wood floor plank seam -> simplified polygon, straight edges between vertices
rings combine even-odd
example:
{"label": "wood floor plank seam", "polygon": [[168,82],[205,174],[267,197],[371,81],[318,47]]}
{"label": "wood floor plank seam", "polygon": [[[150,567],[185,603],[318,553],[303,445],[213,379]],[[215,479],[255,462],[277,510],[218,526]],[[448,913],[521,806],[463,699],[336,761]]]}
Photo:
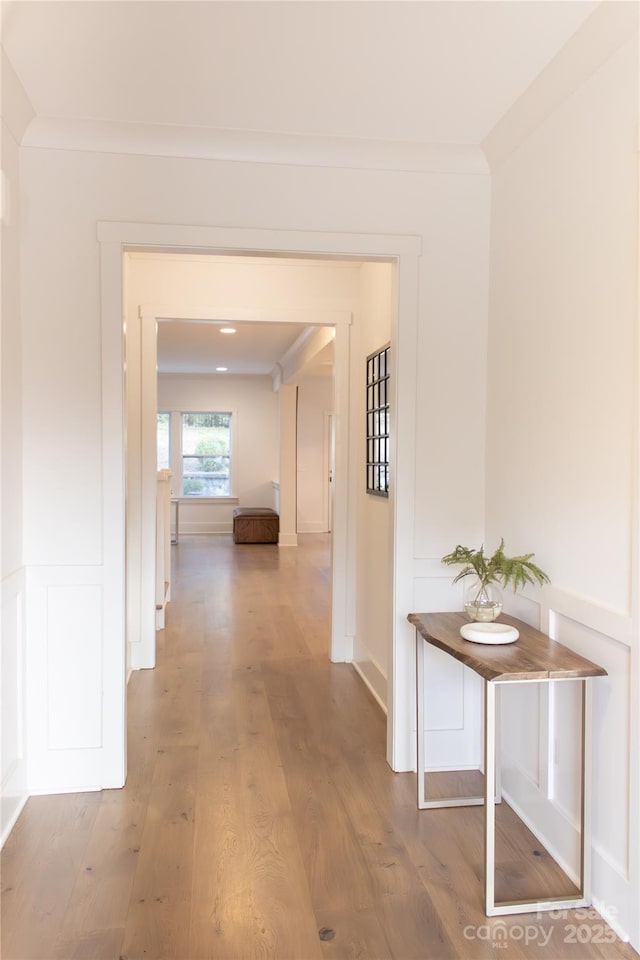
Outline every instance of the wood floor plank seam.
{"label": "wood floor plank seam", "polygon": [[[261,544],[235,547],[230,536],[184,536],[172,549],[172,600],[167,607],[165,629],[157,634],[157,668],[133,673],[128,686],[128,774],[125,788],[93,794],[30,798],[2,853],[2,959],[11,960],[496,960],[639,960],[637,953],[617,939],[596,913],[578,921],[594,934],[586,945],[566,943],[562,921],[532,919],[538,936],[526,944],[518,935],[523,916],[486,920],[482,905],[482,809],[416,810],[414,774],[393,774],[386,762],[385,716],[351,664],[330,663],[330,536],[304,534],[294,551]],[[524,890],[559,879],[559,868],[505,803],[498,813],[497,883]],[[467,775],[449,773],[430,778],[437,790],[456,792]]]}

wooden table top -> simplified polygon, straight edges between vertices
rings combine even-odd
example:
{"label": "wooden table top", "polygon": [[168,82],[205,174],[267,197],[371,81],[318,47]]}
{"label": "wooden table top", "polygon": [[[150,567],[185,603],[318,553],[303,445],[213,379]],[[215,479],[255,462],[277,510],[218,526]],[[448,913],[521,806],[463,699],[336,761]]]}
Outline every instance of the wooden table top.
{"label": "wooden table top", "polygon": [[513,643],[500,645],[480,644],[463,639],[459,632],[461,626],[469,621],[467,616],[461,612],[410,613],[407,618],[415,627],[424,640],[452,656],[489,681],[547,680],[602,676],[607,675],[606,670],[520,620],[504,614],[498,620],[516,627],[520,634],[519,639]]}

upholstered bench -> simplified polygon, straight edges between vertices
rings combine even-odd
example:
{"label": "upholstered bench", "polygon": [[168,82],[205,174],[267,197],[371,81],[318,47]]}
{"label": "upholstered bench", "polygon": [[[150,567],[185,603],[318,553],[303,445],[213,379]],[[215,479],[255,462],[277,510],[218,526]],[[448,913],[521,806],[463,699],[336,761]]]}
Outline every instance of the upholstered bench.
{"label": "upholstered bench", "polygon": [[275,510],[268,508],[237,507],[233,512],[233,534],[235,543],[277,543],[279,535],[279,517]]}

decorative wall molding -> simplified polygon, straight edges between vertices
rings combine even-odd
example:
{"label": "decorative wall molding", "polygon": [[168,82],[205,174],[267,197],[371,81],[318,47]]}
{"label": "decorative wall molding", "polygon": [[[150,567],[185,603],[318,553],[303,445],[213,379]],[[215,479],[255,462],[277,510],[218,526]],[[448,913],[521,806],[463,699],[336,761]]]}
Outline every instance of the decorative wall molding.
{"label": "decorative wall molding", "polygon": [[119,748],[119,728],[112,703],[104,694],[105,680],[115,654],[120,665],[124,667],[124,644],[114,651],[104,638],[114,639],[112,605],[105,600],[109,593],[109,570],[99,565],[30,567],[26,571],[26,592],[29,599],[26,625],[29,686],[27,709],[27,734],[29,741],[29,794],[91,790],[122,786],[124,782],[124,764]]}
{"label": "decorative wall molding", "polygon": [[475,145],[408,142],[302,135],[144,123],[134,123],[40,116],[33,119],[23,137],[22,145],[27,147],[164,157],[193,158],[220,161],[416,172],[488,175],[487,162],[480,147]]}
{"label": "decorative wall molding", "polygon": [[601,3],[598,7],[523,94],[502,117],[481,145],[489,167],[492,172],[565,100],[601,66],[619,47],[628,42],[637,43],[638,17],[638,3]]}
{"label": "decorative wall molding", "polygon": [[341,233],[233,227],[228,228],[212,226],[146,223],[123,221],[98,221],[96,231],[98,242],[117,245],[120,256],[123,250],[163,248],[163,252],[178,252],[198,248],[204,253],[225,254],[258,250],[265,256],[274,254],[328,256],[335,257],[354,256],[358,259],[373,257],[395,258],[403,255],[418,257],[422,250],[422,239],[416,235]]}
{"label": "decorative wall molding", "polygon": [[35,111],[3,48],[0,48],[1,58],[2,119],[7,129],[11,133],[17,144],[22,143],[25,133],[35,116]]}
{"label": "decorative wall molding", "polygon": [[0,830],[0,847],[4,844],[28,798],[26,735],[26,636],[24,610],[25,606],[25,572],[23,567],[2,579],[1,590],[2,641],[2,668],[3,740],[0,800],[1,819]]}

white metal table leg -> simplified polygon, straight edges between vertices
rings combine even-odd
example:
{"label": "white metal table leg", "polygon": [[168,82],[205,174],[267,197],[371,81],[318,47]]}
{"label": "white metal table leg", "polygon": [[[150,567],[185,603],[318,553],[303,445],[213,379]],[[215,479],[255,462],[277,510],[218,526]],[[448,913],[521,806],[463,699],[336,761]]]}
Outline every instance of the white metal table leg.
{"label": "white metal table leg", "polygon": [[416,642],[416,705],[417,727],[417,786],[418,790],[417,803],[419,809],[425,809],[426,805],[425,790],[425,767],[424,744],[424,672],[425,644],[417,630],[415,634]]}
{"label": "white metal table leg", "polygon": [[496,782],[496,739],[495,734],[496,726],[495,705],[496,689],[494,684],[485,680],[484,684],[485,720],[484,728],[485,741],[484,745],[485,763],[485,911],[488,917],[494,915],[495,899],[495,808]]}
{"label": "white metal table leg", "polygon": [[591,798],[592,786],[592,686],[588,678],[583,678],[582,685],[582,783],[581,838],[582,842],[581,857],[581,890],[583,898],[589,903],[591,902],[591,833],[592,829],[591,816],[592,802]]}

